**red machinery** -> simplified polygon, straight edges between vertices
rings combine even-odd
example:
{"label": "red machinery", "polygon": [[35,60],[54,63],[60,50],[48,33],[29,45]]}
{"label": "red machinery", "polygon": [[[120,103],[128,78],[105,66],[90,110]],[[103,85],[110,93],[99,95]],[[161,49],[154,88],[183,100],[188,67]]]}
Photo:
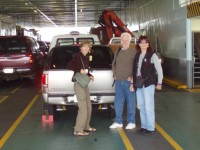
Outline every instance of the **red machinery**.
{"label": "red machinery", "polygon": [[120,37],[123,32],[127,32],[131,34],[132,38],[133,37],[135,36],[133,34],[127,27],[116,14],[114,11],[110,10],[103,10],[102,15],[100,15],[98,23],[102,26],[95,28],[91,28],[90,31],[91,34],[97,34],[99,37],[101,44],[108,44],[110,39],[115,36],[116,37]]}

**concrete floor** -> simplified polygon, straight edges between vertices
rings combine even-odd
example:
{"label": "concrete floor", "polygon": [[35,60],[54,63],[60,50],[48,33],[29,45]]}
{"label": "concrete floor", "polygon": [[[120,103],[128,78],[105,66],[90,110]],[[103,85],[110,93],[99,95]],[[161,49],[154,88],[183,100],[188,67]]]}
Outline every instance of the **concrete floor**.
{"label": "concrete floor", "polygon": [[[67,111],[59,113],[59,117],[52,123],[42,123],[41,116],[43,114],[42,105],[42,99],[40,89],[35,87],[26,80],[20,80],[22,81],[11,82],[1,86],[0,91],[0,150],[66,150],[70,149],[77,150],[126,150],[124,149],[135,150],[171,150],[173,149],[198,150],[200,146],[199,137],[200,139],[200,132],[199,128],[200,120],[198,116],[200,112],[200,92],[189,92],[185,90],[177,89],[167,85],[165,85],[162,91],[156,93],[156,134],[151,136],[144,136],[136,134],[136,129],[130,131],[123,129],[113,130],[109,129],[109,125],[111,125],[113,121],[106,110],[100,111],[94,108],[91,125],[97,128],[97,132],[87,137],[75,137],[73,134],[73,126],[75,121],[77,108],[67,110]],[[139,128],[139,117],[137,112],[136,120],[137,118],[137,128]]]}

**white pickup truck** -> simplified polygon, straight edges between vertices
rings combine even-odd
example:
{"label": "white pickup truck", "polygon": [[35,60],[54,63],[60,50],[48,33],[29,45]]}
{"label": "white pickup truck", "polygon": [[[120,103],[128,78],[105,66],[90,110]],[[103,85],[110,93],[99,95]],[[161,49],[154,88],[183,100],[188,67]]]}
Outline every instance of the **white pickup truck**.
{"label": "white pickup truck", "polygon": [[[48,53],[44,68],[42,76],[42,94],[44,101],[44,112],[50,114],[54,115],[56,110],[57,106],[77,105],[77,101],[76,97],[74,93],[74,84],[72,81],[73,71],[66,69],[67,64],[72,58],[74,54],[80,51],[78,46],[66,46],[55,47]],[[93,45],[91,49],[90,58],[92,57],[90,64],[90,71],[93,76],[95,80],[89,84],[90,93],[90,97],[93,104],[112,104],[114,101],[114,95],[115,91],[113,85],[112,87],[113,81],[113,75],[111,67],[112,60],[113,58],[113,54],[111,50],[108,46],[97,45]]]}

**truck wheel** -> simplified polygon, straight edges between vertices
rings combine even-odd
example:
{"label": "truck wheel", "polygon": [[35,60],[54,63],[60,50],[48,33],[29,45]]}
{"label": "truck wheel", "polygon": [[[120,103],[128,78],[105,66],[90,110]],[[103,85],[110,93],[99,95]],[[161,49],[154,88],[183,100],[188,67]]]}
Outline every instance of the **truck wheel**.
{"label": "truck wheel", "polygon": [[55,105],[51,105],[47,104],[44,103],[43,105],[44,115],[47,115],[48,118],[48,115],[52,115],[55,120],[56,116],[56,106]]}
{"label": "truck wheel", "polygon": [[110,118],[115,118],[115,112],[114,105],[113,104],[109,104],[108,109]]}

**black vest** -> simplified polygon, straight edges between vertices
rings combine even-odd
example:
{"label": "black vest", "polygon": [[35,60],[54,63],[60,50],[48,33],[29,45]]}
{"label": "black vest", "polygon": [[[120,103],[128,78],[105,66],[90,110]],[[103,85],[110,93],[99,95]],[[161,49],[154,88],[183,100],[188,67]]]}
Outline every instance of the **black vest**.
{"label": "black vest", "polygon": [[[155,52],[151,52],[147,51],[142,62],[141,70],[141,74],[143,78],[146,78],[146,80],[144,84],[145,88],[146,87],[153,84],[157,84],[157,76],[156,71],[154,66],[155,65],[151,63],[151,58],[154,53]],[[140,52],[136,54],[133,67],[134,67],[133,70],[133,79],[135,82],[136,78],[137,71],[139,59],[141,53]]]}

